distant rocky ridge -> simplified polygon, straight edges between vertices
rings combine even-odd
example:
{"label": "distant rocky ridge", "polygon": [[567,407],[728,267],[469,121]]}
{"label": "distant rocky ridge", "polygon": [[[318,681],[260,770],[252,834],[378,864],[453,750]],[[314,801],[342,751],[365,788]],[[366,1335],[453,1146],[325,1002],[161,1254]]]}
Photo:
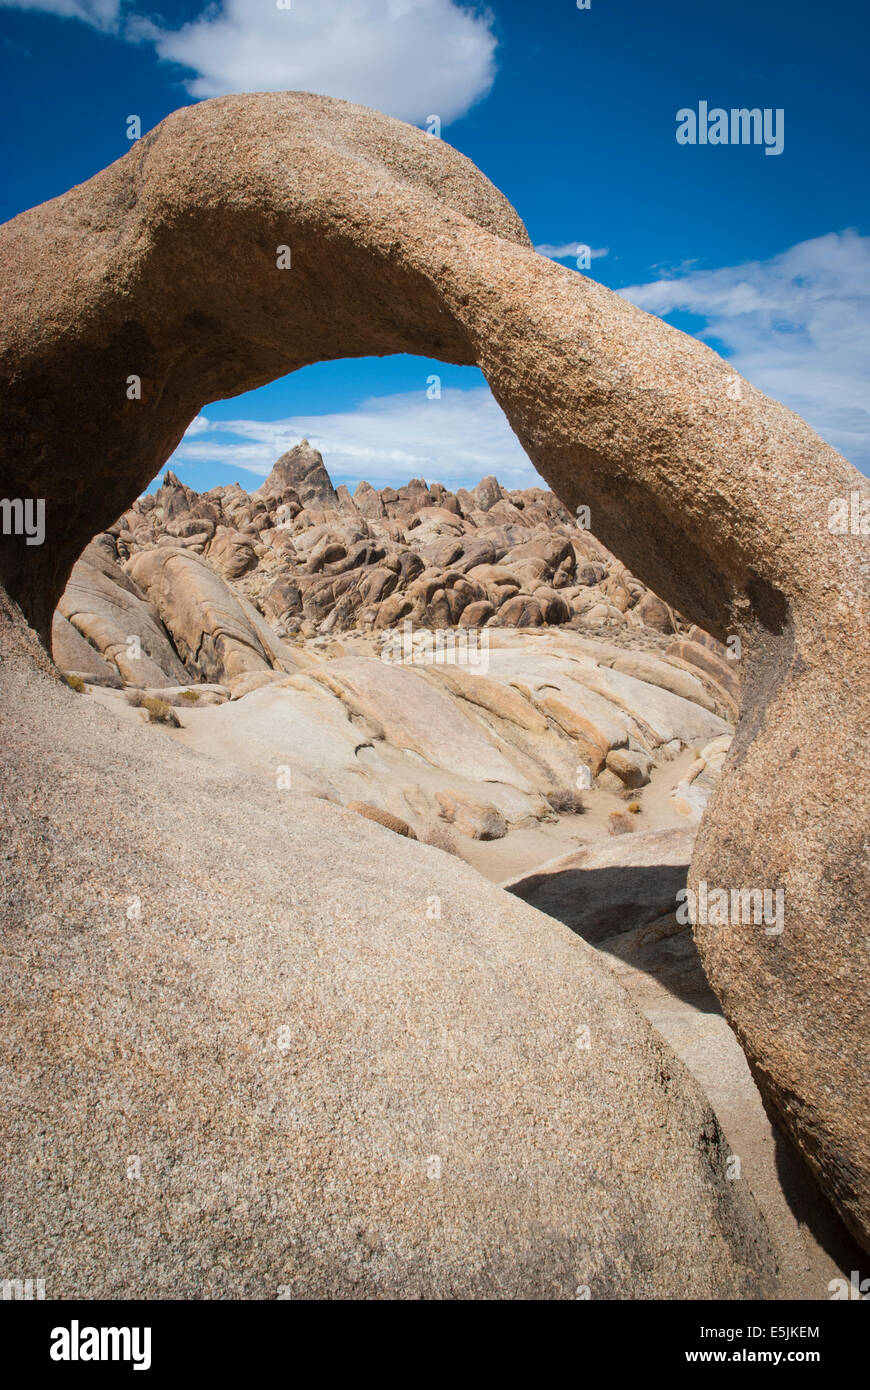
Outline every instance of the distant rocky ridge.
{"label": "distant rocky ridge", "polygon": [[203,554],[226,579],[233,581],[282,635],[299,631],[386,628],[406,618],[431,629],[455,625],[529,627],[581,622],[586,626],[628,623],[668,634],[676,628],[673,613],[632,576],[586,531],[581,530],[551,492],[539,487],[509,493],[492,477],[456,493],[417,478],[403,487],[377,489],[362,481],[352,495],[344,485],[335,490],[319,453],[304,441],[280,457],[264,484],[251,495],[236,484],[196,495],[169,472],[156,495],[140,498],[120,520],[117,530],[119,553],[125,560],[156,545],[179,547]]}
{"label": "distant rocky ridge", "polygon": [[[289,641],[351,630],[376,633],[407,623],[427,629],[565,626],[634,646],[665,647],[686,627],[672,610],[638,581],[542,487],[507,493],[493,477],[456,494],[417,479],[396,490],[360,483],[352,496],[344,485],[335,490],[319,452],[305,441],[281,456],[260,489],[250,494],[235,483],[198,495],[168,471],[158,492],[139,498],[108,531],[96,537],[74,569],[54,619],[54,653],[62,670],[97,684],[167,685],[187,680],[225,683],[274,668],[296,670],[300,662],[286,649]],[[723,661],[713,661],[693,647],[675,646],[673,655],[706,668],[720,713],[734,718],[737,681]]]}

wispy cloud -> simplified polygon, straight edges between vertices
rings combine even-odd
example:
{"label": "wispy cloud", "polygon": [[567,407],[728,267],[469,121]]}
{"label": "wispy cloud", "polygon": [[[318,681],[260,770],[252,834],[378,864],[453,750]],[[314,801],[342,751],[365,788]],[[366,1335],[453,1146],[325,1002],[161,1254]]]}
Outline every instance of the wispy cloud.
{"label": "wispy cloud", "polygon": [[195,418],[167,466],[175,470],[197,464],[223,464],[264,477],[281,454],[305,437],[319,450],[334,481],[352,485],[364,478],[376,485],[398,485],[418,476],[453,487],[471,487],[487,474],[495,474],[506,487],[544,486],[487,387],[468,390],[445,389],[440,399],[429,400],[424,391],[368,399],[357,409],[334,414],[294,416],[274,421],[243,420],[210,421],[206,414]]}
{"label": "wispy cloud", "polygon": [[595,248],[588,247],[586,243],[576,242],[570,242],[562,244],[553,244],[543,243],[535,246],[535,250],[541,255],[557,260],[567,259],[571,258],[576,259],[582,251],[588,251],[591,259],[606,257],[609,253],[609,247]]}
{"label": "wispy cloud", "polygon": [[829,443],[866,472],[870,469],[870,239],[850,230],[801,242],[773,258],[709,271],[697,270],[619,291],[639,307],[661,316],[683,310],[707,321],[694,333],[725,353],[736,369],[756,386],[803,416]]}
{"label": "wispy cloud", "polygon": [[117,30],[119,25],[121,5],[119,0],[0,0],[0,8],[12,8],[20,10],[32,10],[55,15],[59,17],[77,19],[87,23],[100,30],[109,32]]}
{"label": "wispy cloud", "polygon": [[272,0],[220,0],[203,6],[199,15],[177,28],[129,8],[122,13],[120,0],[0,0],[0,6],[37,11],[79,20],[133,42],[151,43],[161,59],[186,68],[185,86],[196,99],[240,92],[302,90],[343,98],[418,124],[435,114],[445,123],[459,118],[490,91],[496,72],[493,14],[449,0],[313,0],[293,0],[284,8]]}

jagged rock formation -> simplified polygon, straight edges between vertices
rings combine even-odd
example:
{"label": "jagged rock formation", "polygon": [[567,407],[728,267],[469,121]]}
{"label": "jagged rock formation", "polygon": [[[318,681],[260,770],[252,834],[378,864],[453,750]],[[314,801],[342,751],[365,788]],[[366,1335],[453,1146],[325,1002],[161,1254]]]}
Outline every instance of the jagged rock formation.
{"label": "jagged rock formation", "polygon": [[543,488],[506,493],[492,477],[460,496],[418,479],[398,489],[374,489],[363,481],[353,495],[337,495],[320,454],[305,441],[281,457],[262,486],[251,495],[235,484],[198,495],[168,472],[158,492],[138,499],[108,531],[131,576],[156,572],[136,557],[157,545],[201,554],[268,618],[280,638],[299,632],[387,629],[407,621],[422,627],[532,627],[573,623],[590,631],[624,626],[673,635],[678,625],[674,613],[633,576]]}
{"label": "jagged rock formation", "polygon": [[[868,734],[867,574],[859,540],[827,531],[828,503],[865,487],[861,478],[794,415],[741,382],[713,352],[591,282],[536,256],[514,211],[460,154],[409,127],[344,103],[294,93],[225,98],[176,112],[107,171],[2,228],[0,240],[6,309],[0,371],[4,405],[3,488],[9,496],[45,498],[47,544],[29,549],[17,535],[0,537],[0,579],[47,642],[52,616],[76,557],[95,532],[112,524],[154,476],[204,402],[246,390],[312,361],[361,354],[408,352],[481,366],[531,460],[570,510],[589,505],[596,533],[664,601],[720,640],[739,635],[745,660],[740,725],[695,850],[690,881],[785,889],[786,931],[771,938],[749,923],[700,924],[698,938],[706,970],[742,1040],[767,1101],[855,1232],[868,1242],[870,1154],[863,1011],[869,969],[860,903],[866,898],[863,753]],[[511,1268],[538,1266],[532,1230],[581,1229],[590,1212],[535,1208],[535,1217],[462,1268],[487,1269],[492,1250],[509,1248]],[[514,1113],[525,1083],[562,1113],[580,1114],[541,1056],[522,1069],[498,1113]],[[671,1158],[667,1183],[630,1196],[667,1222],[686,1150]],[[32,832],[40,786],[17,773],[22,844]],[[24,861],[15,900],[38,915],[47,899]],[[521,990],[545,999],[559,976],[530,979],[531,937],[525,936]],[[634,1075],[624,1115],[642,1113],[652,1078]],[[607,1084],[617,1088],[631,1049],[608,1048]],[[39,1207],[26,1183],[22,1141],[16,1173],[28,1222]],[[5,751],[28,755],[20,721]],[[38,718],[64,717],[47,693]],[[292,270],[280,269],[280,245],[292,246]],[[644,1249],[639,1264],[659,1268],[661,1254]],[[114,847],[131,863],[136,835]],[[188,868],[204,865],[204,835]],[[477,1176],[493,1172],[488,1158],[473,1165]],[[393,836],[407,856],[422,848]],[[507,1037],[534,1031],[526,1018]],[[259,1070],[244,1091],[260,1095]],[[600,1154],[609,1142],[592,1124]],[[480,1192],[462,1210],[481,1210]],[[28,702],[26,678],[14,698]]]}
{"label": "jagged rock formation", "polygon": [[300,444],[289,450],[277,460],[269,476],[258,491],[256,497],[271,505],[290,503],[296,512],[304,508],[323,511],[337,510],[339,500],[319,452],[311,448],[307,440],[302,440]]}

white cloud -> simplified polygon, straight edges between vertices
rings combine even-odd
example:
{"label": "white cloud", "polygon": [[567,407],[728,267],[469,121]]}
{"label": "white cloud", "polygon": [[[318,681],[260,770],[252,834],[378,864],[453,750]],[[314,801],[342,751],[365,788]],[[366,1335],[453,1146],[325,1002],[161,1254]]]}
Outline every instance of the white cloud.
{"label": "white cloud", "polygon": [[187,428],[184,438],[188,438],[200,433],[207,431],[212,428],[212,424],[205,415],[197,415]]}
{"label": "white cloud", "polygon": [[112,31],[131,42],[151,42],[160,58],[189,69],[186,87],[196,99],[241,92],[298,90],[329,95],[364,105],[418,124],[435,114],[445,124],[461,116],[490,91],[496,71],[492,13],[474,4],[470,7],[458,0],[291,0],[284,9],[274,0],[221,0],[205,5],[198,16],[175,30],[130,8],[120,20],[121,0],[0,0],[0,6],[37,11],[81,20],[102,31]]}
{"label": "white cloud", "polygon": [[563,244],[549,244],[545,243],[535,246],[535,250],[541,255],[556,260],[579,257],[581,251],[588,251],[592,259],[604,257],[609,254],[609,247],[595,248],[587,247],[586,243],[571,242]]}
{"label": "white cloud", "polygon": [[866,472],[870,466],[870,239],[850,230],[805,241],[768,260],[708,271],[699,270],[619,291],[640,307],[661,316],[680,309],[703,317],[708,322],[694,334],[722,348],[736,369],[756,386],[803,416],[829,443]]}
{"label": "white cloud", "polygon": [[12,8],[22,10],[34,10],[62,17],[79,19],[103,31],[113,31],[117,29],[120,11],[120,0],[0,0],[0,8]]}
{"label": "white cloud", "polygon": [[406,120],[421,122],[434,113],[445,123],[460,116],[489,91],[495,75],[495,41],[490,13],[465,8],[453,0],[292,0],[291,8],[279,9],[274,0],[254,4],[249,0],[222,0],[176,31],[143,19],[131,21],[128,35],[152,41],[160,58],[181,64],[196,74],[186,84],[193,97],[202,98],[243,91],[301,90],[330,95],[365,105]]}
{"label": "white cloud", "polygon": [[415,476],[453,488],[474,486],[482,477],[494,473],[507,488],[544,486],[487,386],[468,390],[445,388],[440,399],[429,400],[424,391],[368,399],[356,410],[324,415],[301,415],[273,421],[244,420],[210,421],[202,415],[195,418],[167,466],[175,470],[199,463],[226,464],[229,468],[266,477],[278,457],[305,437],[321,452],[332,480],[352,485],[364,478],[376,485],[402,485]]}

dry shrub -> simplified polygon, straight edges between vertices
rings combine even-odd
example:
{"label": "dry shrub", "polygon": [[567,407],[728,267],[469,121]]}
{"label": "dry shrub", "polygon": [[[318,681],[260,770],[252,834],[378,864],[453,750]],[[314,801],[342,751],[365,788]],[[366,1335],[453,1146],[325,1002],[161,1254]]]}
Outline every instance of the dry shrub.
{"label": "dry shrub", "polygon": [[148,723],[159,723],[178,728],[183,727],[177,715],[171,705],[166,701],[157,697],[148,695],[139,688],[127,688],[125,692],[125,697],[129,705],[141,709]]}
{"label": "dry shrub", "polygon": [[165,724],[172,727],[181,728],[181,723],[173,708],[164,700],[155,697],[145,696],[142,702],[142,708],[147,714],[148,722]]}
{"label": "dry shrub", "polygon": [[422,842],[450,854],[457,855],[458,851],[455,838],[444,825],[432,824],[422,836]]}
{"label": "dry shrub", "polygon": [[558,789],[545,794],[545,798],[553,810],[558,813],[573,814],[581,814],[585,810],[582,795],[578,790],[570,789]]}
{"label": "dry shrub", "polygon": [[141,708],[143,715],[147,722],[163,724],[171,727],[182,728],[181,723],[173,708],[166,701],[153,696],[149,696],[140,690],[129,690],[125,692],[128,703],[133,706]]}
{"label": "dry shrub", "polygon": [[64,678],[69,687],[78,693],[84,693],[85,689],[85,683],[82,678],[72,675],[67,675]]}
{"label": "dry shrub", "polygon": [[626,812],[611,812],[608,819],[609,825],[609,831],[611,835],[618,835],[633,832],[636,827],[632,816]]}

